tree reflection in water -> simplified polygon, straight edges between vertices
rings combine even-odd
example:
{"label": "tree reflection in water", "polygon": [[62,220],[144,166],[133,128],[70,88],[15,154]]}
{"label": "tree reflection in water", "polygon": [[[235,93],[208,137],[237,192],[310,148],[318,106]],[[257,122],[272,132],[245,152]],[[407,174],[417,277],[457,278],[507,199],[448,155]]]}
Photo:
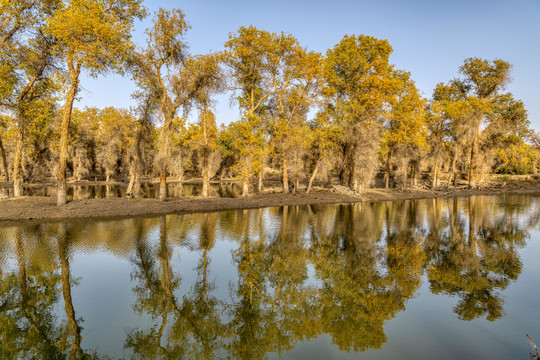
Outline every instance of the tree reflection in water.
{"label": "tree reflection in water", "polygon": [[[457,295],[460,299],[454,310],[461,320],[470,320],[480,317],[493,321],[503,316],[503,302],[500,292],[508,286],[511,280],[516,280],[522,269],[522,264],[516,249],[525,246],[528,233],[513,220],[513,216],[502,208],[496,209],[497,213],[488,213],[492,208],[485,207],[483,197],[469,197],[467,201],[466,213],[458,211],[458,199],[448,200],[448,221],[432,224],[431,228],[439,228],[441,235],[437,237],[438,243],[429,260],[428,276],[432,292]],[[441,233],[441,228],[446,230]]]}
{"label": "tree reflection in water", "polygon": [[[403,310],[420,290],[423,275],[428,279],[430,292],[457,297],[454,313],[462,320],[482,318],[493,321],[503,316],[503,291],[523,271],[518,249],[526,245],[529,229],[537,225],[539,217],[533,199],[509,196],[370,203],[335,206],[288,206],[277,208],[99,222],[46,224],[0,228],[0,260],[12,257],[16,265],[10,273],[2,264],[0,276],[0,358],[31,358],[52,359],[100,357],[84,348],[84,333],[72,293],[74,283],[70,270],[73,254],[82,248],[108,248],[121,257],[130,259],[134,313],[149,318],[148,326],[132,327],[118,338],[134,359],[172,358],[210,359],[229,356],[240,359],[261,359],[273,352],[281,356],[294,349],[299,342],[317,339],[321,334],[328,334],[336,346],[343,351],[362,351],[381,348],[387,339],[383,326]],[[229,274],[229,297],[218,296],[211,259],[230,255],[213,252],[217,241],[228,239],[236,243],[232,255],[232,265],[237,274]],[[178,269],[185,250],[196,255],[196,278],[188,284]]]}
{"label": "tree reflection in water", "polygon": [[[64,224],[60,224],[55,227],[56,236],[46,237],[46,230],[42,226],[18,227],[13,228],[12,238],[14,242],[18,274],[1,272],[0,287],[0,332],[1,336],[0,359],[88,359],[99,358],[94,352],[84,351],[81,347],[81,328],[79,324],[83,320],[77,318],[71,295],[71,289],[74,282],[70,274],[70,266],[69,262],[71,238],[74,229]],[[64,310],[67,322],[59,320],[58,315],[54,310],[60,300],[60,292],[64,303]],[[37,257],[29,252],[30,244],[40,255],[45,257]],[[56,259],[50,249],[56,241]]]}

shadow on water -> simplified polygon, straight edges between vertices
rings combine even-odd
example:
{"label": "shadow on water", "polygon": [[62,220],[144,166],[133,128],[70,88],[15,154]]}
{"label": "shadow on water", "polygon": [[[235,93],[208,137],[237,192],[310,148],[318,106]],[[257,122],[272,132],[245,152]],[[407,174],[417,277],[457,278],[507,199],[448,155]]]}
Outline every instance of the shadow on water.
{"label": "shadow on water", "polygon": [[[504,294],[509,285],[517,282],[525,267],[518,249],[526,248],[531,230],[536,229],[540,210],[539,199],[522,196],[445,199],[276,208],[105,221],[53,223],[0,227],[0,332],[2,339],[0,358],[93,358],[125,356],[142,359],[175,358],[211,359],[215,358],[256,359],[288,355],[300,344],[317,343],[326,336],[331,339],[321,357],[341,352],[360,353],[375,349],[391,359],[400,354],[381,348],[390,341],[384,328],[415,298],[424,293],[446,297],[453,304],[446,321],[451,324],[455,319],[464,327],[469,320],[494,322],[505,317]],[[116,345],[106,348],[91,337],[109,328],[107,324],[93,322],[85,298],[100,291],[99,286],[85,287],[85,279],[92,276],[91,260],[100,266],[125,264],[126,272],[109,273],[102,282],[127,283],[132,291],[122,292],[122,287],[114,286],[107,300],[131,299],[120,330],[110,334]],[[527,351],[527,344],[508,344],[507,353],[519,356]],[[445,351],[473,351],[479,345],[472,339],[458,350],[449,345]],[[415,358],[430,358],[431,354],[422,351],[422,338],[417,338]],[[437,331],[450,338],[454,329],[438,324]],[[418,323],[430,323],[419,315]],[[85,309],[84,315],[78,312],[78,305]],[[523,308],[523,314],[536,310]],[[84,255],[84,264],[76,262]],[[493,331],[492,336],[506,336]],[[75,277],[72,268],[80,269]]]}

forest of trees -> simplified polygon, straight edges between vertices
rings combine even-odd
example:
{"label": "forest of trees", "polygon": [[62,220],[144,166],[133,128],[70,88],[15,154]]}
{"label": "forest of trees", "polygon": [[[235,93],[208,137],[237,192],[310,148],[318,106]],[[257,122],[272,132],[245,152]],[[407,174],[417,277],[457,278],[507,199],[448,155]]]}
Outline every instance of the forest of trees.
{"label": "forest of trees", "polygon": [[[304,187],[308,193],[315,182],[339,183],[356,192],[376,184],[387,187],[423,187],[456,186],[460,180],[472,188],[479,187],[487,174],[535,174],[540,163],[540,137],[530,129],[524,104],[505,89],[511,78],[511,64],[501,59],[465,58],[454,79],[438,84],[429,98],[424,98],[408,72],[397,68],[388,60],[393,50],[388,41],[365,35],[347,35],[325,54],[307,50],[291,33],[273,33],[248,26],[231,33],[222,51],[209,54],[191,54],[186,39],[189,24],[182,10],[164,10],[149,16],[141,0],[0,0],[0,179],[13,184],[13,196],[21,196],[24,182],[57,181],[57,204],[66,204],[66,180],[129,181],[128,196],[140,196],[140,181],[160,178],[160,199],[167,197],[166,181],[203,178],[203,196],[208,196],[208,183],[213,179],[234,179],[242,182],[243,195],[262,190],[265,179],[281,180],[284,194]],[[138,105],[133,108],[74,108],[74,102],[80,95],[82,73],[97,77],[116,72],[132,79],[137,89],[132,95]],[[228,94],[239,109],[238,120],[220,126],[214,105],[219,94]],[[152,26],[146,30],[147,43],[143,46],[132,41],[134,22],[152,15]]]}

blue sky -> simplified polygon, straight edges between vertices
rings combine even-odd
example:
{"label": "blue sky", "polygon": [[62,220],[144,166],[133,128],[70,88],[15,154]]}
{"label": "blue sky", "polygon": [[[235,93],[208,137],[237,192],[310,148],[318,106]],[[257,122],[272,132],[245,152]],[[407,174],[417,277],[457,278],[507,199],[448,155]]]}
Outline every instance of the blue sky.
{"label": "blue sky", "polygon": [[[540,0],[407,1],[403,0],[363,1],[284,1],[280,0],[269,2],[245,1],[171,1],[146,0],[150,15],[160,7],[183,9],[192,28],[186,35],[192,54],[206,53],[213,50],[222,50],[229,34],[242,26],[254,25],[258,28],[275,32],[284,31],[292,34],[308,49],[323,52],[332,47],[346,34],[365,34],[388,40],[394,51],[390,60],[396,67],[410,72],[418,87],[428,99],[435,85],[440,82],[446,82],[457,76],[458,68],[467,57],[478,57],[492,60],[498,57],[513,64],[512,82],[507,89],[524,102],[533,128],[540,130]],[[96,79],[84,78],[81,83],[82,90],[78,107],[91,106],[104,107],[108,106],[127,107],[136,105],[130,96],[135,89],[129,78],[122,78],[116,74]],[[237,119],[239,112],[235,105],[230,106],[227,95],[219,98],[215,108],[218,122],[227,123]],[[137,23],[134,40],[142,45],[145,41],[144,29],[150,25],[150,19]]]}

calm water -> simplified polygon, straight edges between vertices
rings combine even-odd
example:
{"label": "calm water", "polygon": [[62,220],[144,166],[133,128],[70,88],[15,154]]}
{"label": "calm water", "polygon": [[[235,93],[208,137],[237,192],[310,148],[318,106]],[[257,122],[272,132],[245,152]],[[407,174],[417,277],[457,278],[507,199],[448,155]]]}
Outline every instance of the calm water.
{"label": "calm water", "polygon": [[[87,185],[67,185],[67,200],[100,199],[105,198],[126,197],[127,184],[122,184],[98,185],[91,184]],[[168,196],[175,197],[200,196],[202,191],[202,183],[167,183],[167,190]],[[240,185],[236,183],[210,183],[209,190],[209,195],[217,197],[234,197],[240,195],[242,191]],[[25,186],[23,189],[23,196],[39,196],[56,197],[56,188],[53,186]],[[146,198],[159,198],[159,183],[150,183],[146,182],[141,184],[141,197]],[[13,196],[13,192],[12,188],[0,188],[0,198],[5,197]]]}
{"label": "calm water", "polygon": [[0,358],[61,358],[78,357],[143,359],[166,358],[212,359],[216,358],[361,359],[528,359],[530,349],[526,333],[540,343],[540,232],[540,198],[521,196],[502,196],[371,203],[340,206],[302,206],[104,221],[89,221],[0,226]]}

